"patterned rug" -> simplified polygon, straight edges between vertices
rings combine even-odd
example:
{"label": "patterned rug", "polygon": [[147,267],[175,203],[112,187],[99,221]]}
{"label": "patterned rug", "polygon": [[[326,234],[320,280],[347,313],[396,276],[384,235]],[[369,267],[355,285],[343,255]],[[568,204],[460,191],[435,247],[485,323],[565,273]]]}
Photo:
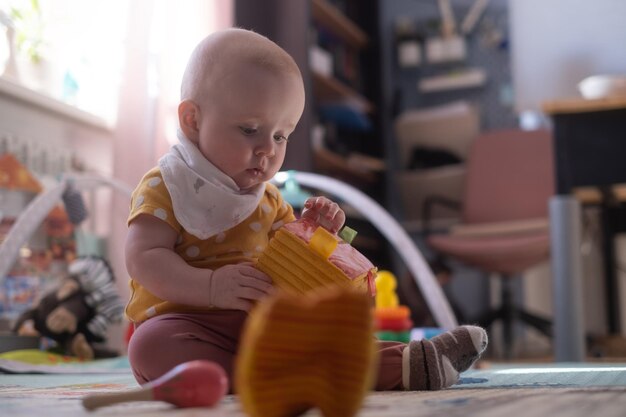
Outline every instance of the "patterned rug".
{"label": "patterned rug", "polygon": [[[469,371],[463,374],[460,383],[450,389],[436,392],[374,392],[367,397],[359,417],[390,417],[519,416],[558,416],[587,417],[592,414],[596,416],[624,416],[626,408],[626,364],[544,364],[517,366],[494,366],[488,369]],[[13,417],[36,416],[44,412],[46,417],[103,416],[179,416],[183,417],[244,416],[236,397],[228,396],[212,409],[176,409],[168,404],[159,402],[143,403],[138,402],[115,405],[90,413],[81,406],[81,398],[87,394],[135,389],[137,385],[129,371],[119,373],[125,359],[98,364],[82,364],[87,373],[38,374],[0,374],[0,415]],[[304,415],[308,417],[321,416],[315,409]],[[112,366],[115,373],[104,373],[105,368]],[[80,368],[81,364],[71,365]]]}

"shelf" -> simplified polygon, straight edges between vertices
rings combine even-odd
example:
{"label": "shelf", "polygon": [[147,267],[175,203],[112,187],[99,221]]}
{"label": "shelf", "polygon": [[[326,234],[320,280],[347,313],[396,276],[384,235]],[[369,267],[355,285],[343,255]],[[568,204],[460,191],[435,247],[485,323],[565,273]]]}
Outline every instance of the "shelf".
{"label": "shelf", "polygon": [[358,106],[360,110],[366,113],[371,113],[374,109],[374,105],[355,90],[334,78],[325,76],[315,72],[312,72],[313,84],[314,93],[319,103],[330,103],[343,102],[347,101]]}
{"label": "shelf", "polygon": [[[368,35],[329,0],[311,0],[311,22],[325,34],[328,33],[332,38],[323,47],[321,60],[310,67],[310,85],[315,101],[318,119],[336,128],[331,130],[332,139],[324,138],[322,143],[336,141],[340,143],[343,139],[334,136],[353,133],[360,138],[366,133],[371,134],[371,117],[375,110],[374,104],[359,91],[358,82],[351,83],[345,79],[356,80],[362,79],[356,74],[361,72],[360,59],[361,52],[369,43]],[[381,160],[369,159],[356,153],[345,156],[323,147],[314,150],[313,159],[316,171],[322,172],[362,188],[368,188],[380,183],[380,174],[385,168]],[[333,63],[334,58],[347,68],[339,71]],[[345,73],[345,77],[333,74],[334,70]],[[337,133],[342,127],[346,132]]]}
{"label": "shelf", "polygon": [[[583,204],[602,204],[605,198],[602,192],[598,187],[588,186],[584,187],[575,187],[572,194]],[[617,184],[610,187],[610,191],[614,200],[620,203],[626,203],[626,184]]]}
{"label": "shelf", "polygon": [[0,95],[5,95],[34,106],[54,114],[63,116],[89,126],[108,131],[112,130],[112,126],[104,119],[91,113],[85,111],[57,99],[26,87],[18,83],[4,77],[0,77]]}
{"label": "shelf", "polygon": [[479,68],[474,68],[461,71],[457,71],[447,74],[422,78],[418,83],[418,90],[423,93],[429,93],[454,90],[458,89],[471,88],[483,86],[486,82],[486,76],[485,71]]}
{"label": "shelf", "polygon": [[542,103],[542,110],[549,114],[573,113],[602,111],[606,111],[626,108],[626,96],[594,99],[577,98],[563,99],[546,101]]}
{"label": "shelf", "polygon": [[338,9],[326,0],[312,0],[312,11],[313,19],[322,26],[329,30],[350,45],[358,49],[364,48],[369,42],[368,36],[355,24],[349,19]]}

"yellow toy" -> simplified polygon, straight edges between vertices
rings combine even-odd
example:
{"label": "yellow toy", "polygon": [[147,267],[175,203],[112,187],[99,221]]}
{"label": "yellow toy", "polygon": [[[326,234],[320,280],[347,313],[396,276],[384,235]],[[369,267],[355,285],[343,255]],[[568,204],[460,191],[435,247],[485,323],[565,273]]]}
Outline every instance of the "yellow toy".
{"label": "yellow toy", "polygon": [[377,273],[376,282],[376,287],[377,293],[375,298],[376,304],[376,308],[382,308],[397,307],[399,303],[397,294],[395,290],[397,285],[395,276],[390,271],[381,271]]}
{"label": "yellow toy", "polygon": [[394,275],[388,271],[380,271],[377,276],[376,281],[376,299],[374,313],[375,321],[376,335],[380,340],[410,342],[410,332],[413,325],[410,315],[410,311],[408,307],[400,304],[396,293],[397,281]]}
{"label": "yellow toy", "polygon": [[305,298],[293,292],[280,292],[263,300],[251,313],[245,328],[236,366],[235,383],[243,409],[250,417],[279,417],[300,415],[311,408],[318,408],[324,417],[351,417],[357,414],[375,379],[378,352],[374,343],[372,318],[369,312],[371,308],[371,298],[365,295],[335,287],[309,293]]}
{"label": "yellow toy", "polygon": [[278,230],[258,260],[257,267],[272,278],[275,285],[279,288],[302,294],[333,286],[356,290],[356,292],[373,295],[375,291],[374,279],[377,269],[370,261],[347,242],[314,223],[305,219],[301,219],[284,226]]}

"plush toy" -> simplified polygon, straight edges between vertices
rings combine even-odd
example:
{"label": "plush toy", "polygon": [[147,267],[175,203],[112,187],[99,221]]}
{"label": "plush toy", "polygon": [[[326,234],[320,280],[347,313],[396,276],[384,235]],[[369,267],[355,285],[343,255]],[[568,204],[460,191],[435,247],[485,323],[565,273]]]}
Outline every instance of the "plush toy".
{"label": "plush toy", "polygon": [[68,276],[57,289],[47,294],[31,309],[24,312],[18,319],[13,330],[19,335],[44,336],[53,339],[66,354],[74,355],[82,359],[94,359],[94,344],[104,342],[108,326],[112,323],[121,321],[124,305],[116,290],[114,276],[108,263],[103,258],[90,256],[78,258],[69,265]]}

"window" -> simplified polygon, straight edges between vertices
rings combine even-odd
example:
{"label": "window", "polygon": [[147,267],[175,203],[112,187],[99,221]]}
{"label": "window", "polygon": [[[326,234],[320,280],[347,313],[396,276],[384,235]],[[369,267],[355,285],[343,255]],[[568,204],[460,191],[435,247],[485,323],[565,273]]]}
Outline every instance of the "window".
{"label": "window", "polygon": [[[100,1],[96,0],[0,0],[1,31],[0,35],[0,73],[7,79],[103,118],[110,123],[114,122],[117,111],[117,95],[125,50],[124,45],[127,26],[126,18],[128,3],[123,0]],[[11,57],[10,50],[15,51]]]}

